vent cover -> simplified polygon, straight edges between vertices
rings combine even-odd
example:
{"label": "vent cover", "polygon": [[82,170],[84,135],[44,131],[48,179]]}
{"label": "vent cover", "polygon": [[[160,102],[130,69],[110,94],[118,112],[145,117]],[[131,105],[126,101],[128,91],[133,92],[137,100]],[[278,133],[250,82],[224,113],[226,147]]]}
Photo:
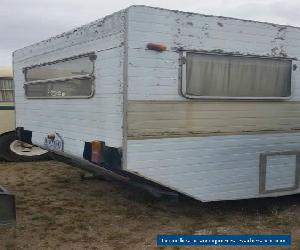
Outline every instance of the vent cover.
{"label": "vent cover", "polygon": [[259,192],[261,193],[280,192],[298,189],[299,185],[299,172],[300,152],[276,152],[272,153],[260,154],[260,169],[259,188]]}

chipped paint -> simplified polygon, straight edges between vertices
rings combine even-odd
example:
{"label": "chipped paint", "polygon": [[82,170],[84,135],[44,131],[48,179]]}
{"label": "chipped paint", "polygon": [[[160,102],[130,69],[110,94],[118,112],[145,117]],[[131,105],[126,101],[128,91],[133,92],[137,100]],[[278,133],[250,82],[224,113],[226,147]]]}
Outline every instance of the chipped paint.
{"label": "chipped paint", "polygon": [[[289,27],[284,28],[279,25],[268,25],[264,23],[250,22],[245,23],[235,19],[221,20],[217,17],[208,17],[200,15],[187,15],[181,12],[174,12],[167,10],[156,9],[143,7],[136,7],[129,10],[129,34],[128,38],[129,50],[129,62],[138,58],[139,64],[130,64],[129,68],[131,83],[128,87],[129,95],[129,99],[138,100],[141,98],[148,100],[159,100],[162,98],[169,100],[180,100],[178,93],[178,83],[179,79],[178,60],[182,51],[191,51],[227,55],[268,58],[280,59],[284,58],[295,61],[300,55],[300,50],[297,49],[297,42],[300,38],[300,29],[292,29]],[[148,54],[143,52],[146,43],[154,40],[167,45],[168,50],[159,55]],[[300,100],[300,88],[296,88],[297,93],[291,98],[296,98]],[[297,73],[292,79],[296,82]],[[218,25],[218,22],[222,22],[223,26]],[[187,24],[192,21],[193,25]]]}
{"label": "chipped paint", "polygon": [[[64,137],[65,145],[65,152],[75,156],[82,156],[82,151],[84,147],[84,141],[90,141],[99,138],[103,139],[109,147],[113,147],[120,148],[123,144],[123,111],[121,107],[123,103],[123,76],[124,54],[125,30],[125,12],[122,11],[110,16],[64,33],[49,39],[19,50],[14,53],[14,74],[16,90],[16,109],[17,125],[20,127],[26,127],[33,131],[33,143],[43,146],[44,137],[50,132],[55,131],[59,133]],[[91,52],[95,53],[97,56],[94,67],[95,85],[95,95],[90,99],[70,99],[50,100],[41,99],[31,100],[27,100],[24,96],[24,75],[22,71],[23,68],[73,57]],[[37,114],[37,119],[31,119],[29,114],[33,111]],[[46,119],[50,117],[53,119]],[[53,123],[54,119],[56,124]]]}
{"label": "chipped paint", "polygon": [[[200,137],[198,134],[188,138],[175,138],[151,140],[127,141],[127,101],[156,101],[187,102],[189,110],[193,100],[187,101],[178,94],[180,63],[178,63],[182,50],[244,56],[299,57],[298,42],[300,35],[300,29],[291,27],[259,22],[176,11],[140,6],[134,6],[125,10],[15,52],[14,57],[14,74],[16,85],[16,103],[17,125],[27,127],[33,131],[33,143],[40,144],[48,132],[54,129],[64,136],[65,144],[65,151],[74,156],[82,156],[84,142],[100,138],[110,146],[122,149],[125,165],[146,177],[152,178],[150,172],[154,173],[154,181],[160,182],[159,178],[163,177],[162,184],[171,186],[191,196],[205,200],[249,198],[257,196],[257,169],[255,163],[258,151],[295,149],[299,147],[300,133],[268,134],[262,128],[261,135],[232,135]],[[25,100],[23,93],[24,76],[22,71],[24,67],[69,57],[95,50],[97,57],[95,64],[95,97],[88,100],[67,100],[58,100],[54,103],[49,100]],[[292,98],[285,101],[288,106],[300,100],[299,71],[293,72],[292,83],[295,87]],[[158,42],[167,46],[167,50],[159,53],[146,49],[146,45],[151,42]],[[184,124],[193,122],[191,111],[184,119]],[[210,177],[221,170],[223,174],[216,177],[212,187]],[[235,116],[242,107],[233,102],[232,108],[236,108]],[[202,174],[186,173],[187,167],[191,170]],[[33,110],[37,115],[35,120],[30,119]],[[233,175],[237,178],[232,182],[232,170],[240,175]],[[224,108],[221,104],[218,109],[220,113],[224,114]],[[233,149],[237,153],[234,155],[227,153]],[[282,112],[282,117],[286,118],[287,113]],[[187,163],[189,158],[197,161]],[[174,165],[179,174],[174,174]],[[293,109],[293,113],[297,116],[297,109]],[[174,121],[174,115],[168,122]],[[281,126],[287,125],[279,121]],[[279,108],[281,102],[276,102]],[[204,109],[201,104],[198,109]],[[199,191],[194,188],[204,188]],[[199,112],[194,113],[198,118]],[[52,121],[45,118],[52,117]],[[213,105],[212,101],[206,104]],[[145,111],[137,116],[144,115]]]}
{"label": "chipped paint", "polygon": [[224,26],[221,22],[217,22],[218,26],[223,27]]}
{"label": "chipped paint", "polygon": [[128,9],[133,8],[143,8],[157,10],[166,11],[178,14],[182,14],[183,15],[187,18],[195,16],[209,17],[216,18],[223,20],[234,20],[243,22],[248,23],[253,23],[269,25],[275,27],[283,28],[288,27],[292,28],[299,29],[299,27],[290,25],[284,25],[267,22],[253,20],[236,18],[232,17],[228,17],[215,15],[211,15],[198,13],[181,11],[177,10],[165,9],[166,8],[155,7],[144,5],[133,5],[128,8]]}
{"label": "chipped paint", "polygon": [[[188,14],[176,11],[137,6],[132,8],[138,14],[129,18],[138,23],[138,30],[135,35],[130,36],[128,40],[132,39],[132,42],[129,41],[129,45],[136,48],[143,48],[146,41],[151,37],[155,36],[157,41],[167,44],[171,51],[185,50],[212,51],[221,49],[226,53],[242,55],[247,55],[269,57],[299,58],[300,52],[295,51],[296,43],[296,39],[292,40],[286,38],[293,36],[300,36],[300,29],[293,29],[289,26],[275,25],[267,23],[257,22],[243,22],[242,20],[229,18],[224,19],[217,17],[198,14]],[[134,30],[134,24],[128,29]],[[151,25],[154,20],[155,28]]]}
{"label": "chipped paint", "polygon": [[279,27],[274,38],[271,42],[271,45],[274,46],[271,50],[271,51],[270,55],[273,56],[284,57],[288,57],[285,46],[285,42],[288,30],[287,27]]}
{"label": "chipped paint", "polygon": [[46,40],[42,41],[18,50],[13,53],[16,58],[21,59],[25,59],[30,57],[34,54],[38,53],[38,51],[42,51],[51,47],[54,50],[61,49],[69,45],[67,42],[68,40],[73,46],[80,43],[88,41],[86,40],[92,41],[103,38],[108,36],[112,36],[116,34],[124,32],[124,26],[118,24],[124,19],[125,11],[121,11],[108,16],[103,18],[82,26],[71,30],[50,38]]}
{"label": "chipped paint", "polygon": [[[266,151],[273,151],[296,150],[299,146],[300,135],[296,121],[298,113],[295,104],[300,101],[299,72],[293,72],[292,83],[294,89],[293,96],[283,104],[279,101],[272,103],[265,101],[251,101],[233,102],[231,107],[227,106],[229,102],[220,103],[216,101],[219,107],[214,106],[212,101],[188,101],[178,94],[181,77],[180,73],[180,58],[181,50],[242,56],[272,57],[276,58],[289,57],[296,58],[300,56],[297,42],[300,38],[300,30],[288,27],[284,29],[278,25],[207,16],[142,7],[136,7],[129,15],[128,59],[129,63],[127,119],[128,134],[127,149],[127,169],[154,181],[171,187],[201,200],[235,199],[261,197],[258,191],[259,183],[259,153]],[[168,45],[169,50],[162,53],[152,53],[143,49],[146,41],[154,38]],[[278,133],[262,126],[272,125],[273,130],[276,122],[265,122],[267,116],[273,116],[279,127],[296,126],[289,131],[283,130]],[[193,131],[198,125],[205,126],[209,129],[215,128],[215,133],[203,134],[198,134]],[[130,102],[146,102],[145,109],[136,106],[130,109]],[[220,134],[225,127],[233,130],[231,134]],[[233,118],[236,123],[226,126],[223,122],[228,118],[231,123]],[[187,133],[179,131],[188,126],[192,128]],[[199,106],[199,110],[191,109],[192,103]],[[168,102],[170,106],[165,109],[161,103]],[[269,105],[268,110],[261,110],[262,105]],[[255,121],[248,122],[257,115],[261,117]],[[137,134],[131,133],[133,127],[137,128]],[[238,127],[244,122],[244,126],[238,133]],[[282,193],[275,193],[263,196],[282,195]],[[250,134],[250,126],[257,132]],[[136,112],[133,120],[130,112]],[[140,133],[143,125],[145,134]],[[286,104],[287,110],[281,109]],[[177,108],[184,103],[185,107]],[[219,118],[226,113],[224,119]],[[245,113],[250,117],[245,119]],[[223,23],[221,27],[217,22]],[[199,124],[195,125],[198,118]],[[180,36],[177,29],[180,28]],[[211,107],[204,109],[206,105]],[[192,21],[193,25],[187,24]],[[252,108],[241,108],[247,106]],[[166,129],[162,130],[165,125]]]}
{"label": "chipped paint", "polygon": [[275,47],[271,49],[271,56],[276,57],[286,57],[288,56],[283,47],[284,46],[279,46],[281,47]]}

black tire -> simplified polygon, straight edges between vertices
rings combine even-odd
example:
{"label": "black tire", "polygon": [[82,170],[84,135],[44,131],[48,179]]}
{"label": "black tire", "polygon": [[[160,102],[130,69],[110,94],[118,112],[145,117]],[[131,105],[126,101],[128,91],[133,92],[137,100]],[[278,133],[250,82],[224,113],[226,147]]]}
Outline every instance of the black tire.
{"label": "black tire", "polygon": [[10,147],[11,143],[15,141],[16,139],[16,137],[15,132],[9,132],[0,136],[0,158],[4,159],[4,160],[13,162],[24,161],[31,161],[46,160],[50,159],[48,153],[45,153],[41,155],[29,156],[25,156],[16,154],[15,152],[11,151]]}

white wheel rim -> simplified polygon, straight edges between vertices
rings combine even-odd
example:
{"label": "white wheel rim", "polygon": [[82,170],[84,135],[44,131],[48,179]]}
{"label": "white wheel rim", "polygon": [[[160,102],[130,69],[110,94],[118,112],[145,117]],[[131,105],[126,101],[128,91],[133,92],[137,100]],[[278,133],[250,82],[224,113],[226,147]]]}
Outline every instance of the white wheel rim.
{"label": "white wheel rim", "polygon": [[30,157],[42,155],[46,153],[47,153],[47,151],[36,146],[22,142],[18,140],[14,140],[10,145],[10,150],[16,154],[22,156],[26,156]]}

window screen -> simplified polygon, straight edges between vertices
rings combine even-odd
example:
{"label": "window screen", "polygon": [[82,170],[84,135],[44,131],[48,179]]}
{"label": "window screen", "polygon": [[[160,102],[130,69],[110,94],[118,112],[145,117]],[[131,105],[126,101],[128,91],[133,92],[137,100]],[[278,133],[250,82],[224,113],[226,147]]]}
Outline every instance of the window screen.
{"label": "window screen", "polygon": [[14,100],[14,87],[13,80],[10,78],[0,78],[0,102],[13,102]]}
{"label": "window screen", "polygon": [[291,60],[233,56],[195,53],[186,53],[185,78],[184,92],[189,96],[201,97],[254,98],[282,98],[291,96]]}
{"label": "window screen", "polygon": [[93,84],[94,76],[93,77],[95,54],[89,54],[83,56],[75,57],[32,67],[25,69],[25,74],[26,82],[24,86],[26,96],[30,98],[61,98],[74,97],[78,98],[91,97],[93,93],[94,88]]}

